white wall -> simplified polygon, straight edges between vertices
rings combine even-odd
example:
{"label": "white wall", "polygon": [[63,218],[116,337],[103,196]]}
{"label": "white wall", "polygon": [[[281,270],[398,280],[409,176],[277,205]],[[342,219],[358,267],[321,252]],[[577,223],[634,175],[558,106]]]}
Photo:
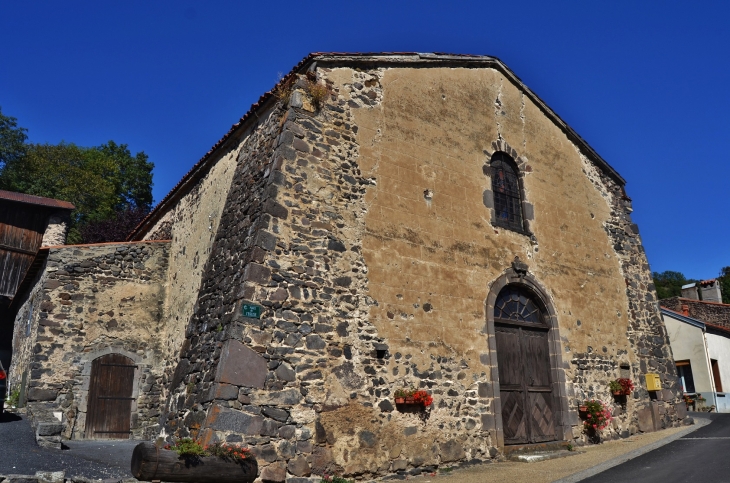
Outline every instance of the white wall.
{"label": "white wall", "polygon": [[689,360],[691,367],[696,392],[701,393],[706,397],[708,405],[712,404],[710,395],[713,391],[709,362],[706,354],[705,337],[702,329],[686,323],[668,315],[662,314],[669,337],[674,360]]}
{"label": "white wall", "polygon": [[718,393],[716,399],[717,412],[730,412],[730,338],[728,337],[707,333],[706,338],[709,358],[717,360],[722,386],[725,393]]}

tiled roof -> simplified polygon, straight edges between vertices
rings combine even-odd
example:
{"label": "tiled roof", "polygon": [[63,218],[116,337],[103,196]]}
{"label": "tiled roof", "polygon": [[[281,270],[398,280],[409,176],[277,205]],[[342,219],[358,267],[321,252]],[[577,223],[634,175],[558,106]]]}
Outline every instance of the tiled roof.
{"label": "tiled roof", "polygon": [[730,336],[730,328],[729,328],[712,323],[705,322],[706,326],[713,329],[724,333]]}
{"label": "tiled roof", "polygon": [[[689,298],[677,297],[678,300],[683,301],[695,303],[717,305],[730,307],[730,304],[721,303],[721,302],[708,301],[692,299]],[[667,299],[662,299],[665,300]]]}
{"label": "tiled roof", "polygon": [[0,200],[4,200],[21,203],[56,208],[61,209],[74,210],[75,206],[71,203],[66,201],[32,195],[8,191],[0,190]]}
{"label": "tiled roof", "polygon": [[304,72],[312,63],[364,64],[389,63],[405,66],[425,66],[437,63],[480,65],[495,67],[516,82],[533,101],[559,126],[564,130],[570,139],[587,151],[600,168],[623,188],[625,181],[600,155],[534,93],[498,58],[490,56],[463,54],[399,52],[361,53],[346,53],[336,52],[324,53],[311,53],[303,59],[269,91],[265,92],[250,108],[248,112],[236,123],[229,130],[182,178],[130,234],[127,239],[132,240],[142,233],[145,227],[152,225],[161,214],[163,207],[174,200],[183,186],[205,175],[208,165],[212,160],[212,154],[227,141],[235,131],[255,115],[256,111],[273,98],[277,88],[286,84],[294,75]]}

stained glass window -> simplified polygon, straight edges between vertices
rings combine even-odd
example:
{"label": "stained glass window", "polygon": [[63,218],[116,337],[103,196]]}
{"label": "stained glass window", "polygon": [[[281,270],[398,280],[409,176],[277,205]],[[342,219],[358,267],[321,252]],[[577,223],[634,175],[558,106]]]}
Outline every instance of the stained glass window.
{"label": "stained glass window", "polygon": [[492,157],[490,164],[492,173],[492,188],[494,200],[495,211],[497,222],[513,229],[524,230],[523,224],[521,202],[521,193],[516,169],[513,162],[509,156],[501,152],[496,152]]}
{"label": "stained glass window", "polygon": [[495,311],[494,315],[495,319],[540,324],[544,323],[542,311],[538,305],[533,300],[532,296],[525,290],[513,285],[508,285],[501,290],[495,303]]}

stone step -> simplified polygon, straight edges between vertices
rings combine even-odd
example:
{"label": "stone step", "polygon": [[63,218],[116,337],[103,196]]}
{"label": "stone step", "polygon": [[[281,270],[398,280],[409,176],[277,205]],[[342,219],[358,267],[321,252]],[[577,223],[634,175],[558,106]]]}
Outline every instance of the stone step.
{"label": "stone step", "polygon": [[584,453],[584,451],[579,451],[560,450],[556,451],[549,451],[529,453],[516,453],[509,456],[509,460],[514,461],[530,463],[566,457]]}

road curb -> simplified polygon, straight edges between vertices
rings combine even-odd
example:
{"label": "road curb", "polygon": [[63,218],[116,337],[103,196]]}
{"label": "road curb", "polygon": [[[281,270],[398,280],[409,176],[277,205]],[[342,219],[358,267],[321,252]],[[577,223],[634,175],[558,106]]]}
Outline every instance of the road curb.
{"label": "road curb", "polygon": [[630,460],[661,447],[697,430],[711,423],[709,418],[694,417],[695,424],[672,435],[627,453],[590,468],[558,480],[555,480],[551,483],[577,483],[585,479],[605,471],[611,468],[624,463]]}

